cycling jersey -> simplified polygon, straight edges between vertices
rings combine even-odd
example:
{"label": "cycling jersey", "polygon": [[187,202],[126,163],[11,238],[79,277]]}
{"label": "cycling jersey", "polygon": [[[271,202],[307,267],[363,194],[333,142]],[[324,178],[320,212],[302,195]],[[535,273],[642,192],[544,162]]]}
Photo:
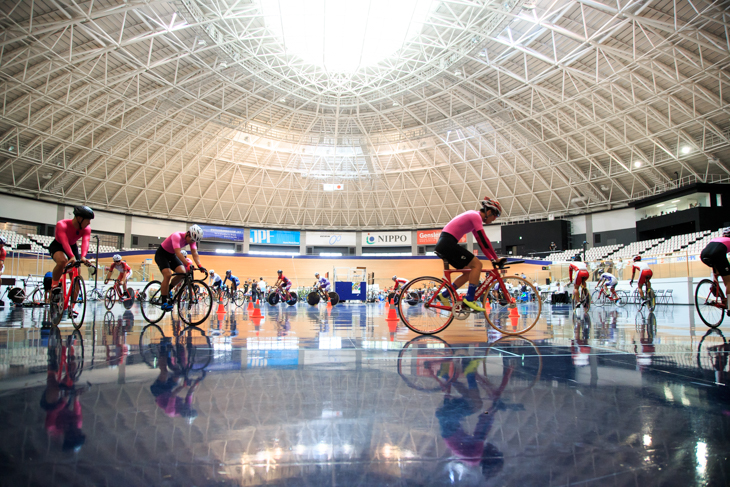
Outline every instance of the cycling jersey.
{"label": "cycling jersey", "polygon": [[638,284],[639,288],[649,279],[654,275],[648,264],[639,260],[638,262],[633,262],[632,271],[632,281],[635,273],[638,269],[639,273],[639,279]]}
{"label": "cycling jersey", "polygon": [[575,285],[576,288],[583,284],[589,278],[589,273],[586,264],[582,262],[571,262],[569,269],[569,280],[573,281],[573,272],[576,272]]}
{"label": "cycling jersey", "polygon": [[112,271],[116,270],[120,272],[120,276],[125,274],[131,272],[131,268],[126,262],[122,261],[121,262],[115,263],[112,266],[110,270]]}
{"label": "cycling jersey", "polygon": [[618,280],[616,277],[609,273],[603,273],[600,278],[601,279],[605,281],[607,286],[612,287],[616,286],[618,284]]}
{"label": "cycling jersey", "polygon": [[402,285],[404,286],[408,281],[408,280],[401,278],[397,278],[395,282],[394,289],[395,290],[396,290]]}
{"label": "cycling jersey", "polygon": [[717,237],[719,238],[712,239],[702,251],[700,257],[701,261],[706,265],[712,268],[714,272],[721,276],[730,275],[730,264],[728,261],[727,254],[730,249],[730,238],[724,237]]}
{"label": "cycling jersey", "polygon": [[318,280],[320,287],[325,287],[330,286],[330,283],[328,279],[323,277]]}
{"label": "cycling jersey", "polygon": [[[166,251],[170,253],[175,253],[175,249],[181,249],[189,245],[186,240],[185,241],[186,232],[175,232],[168,237],[162,242],[161,247]],[[189,243],[190,249],[197,249],[197,246],[195,242]]]}
{"label": "cycling jersey", "polygon": [[211,276],[210,278],[212,281],[213,286],[214,286],[218,287],[222,285],[223,282],[220,276],[218,275],[214,275],[216,276]]}
{"label": "cycling jersey", "polygon": [[283,285],[287,285],[291,283],[291,281],[282,274],[279,278],[279,280],[281,280]]}
{"label": "cycling jersey", "polygon": [[61,245],[64,252],[69,258],[74,255],[71,245],[75,244],[80,238],[82,241],[80,257],[84,258],[88,251],[91,234],[91,230],[90,226],[85,227],[84,229],[78,230],[73,226],[73,219],[67,219],[58,221],[55,228],[55,241]]}
{"label": "cycling jersey", "polygon": [[474,210],[470,210],[457,216],[448,223],[444,228],[442,233],[447,233],[453,236],[457,242],[469,231],[473,234],[483,254],[490,260],[497,260],[498,257],[484,231],[482,218],[480,212]]}

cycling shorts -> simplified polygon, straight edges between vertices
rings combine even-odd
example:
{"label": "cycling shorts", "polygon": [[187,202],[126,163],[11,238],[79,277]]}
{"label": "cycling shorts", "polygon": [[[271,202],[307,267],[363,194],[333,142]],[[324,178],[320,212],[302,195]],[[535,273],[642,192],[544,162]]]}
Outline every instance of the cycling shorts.
{"label": "cycling shorts", "polygon": [[606,281],[606,286],[610,288],[614,288],[617,286],[618,282],[618,280],[610,280]]}
{"label": "cycling shorts", "polygon": [[647,269],[642,271],[639,277],[638,286],[639,288],[648,280],[653,276],[653,272],[649,269]]}
{"label": "cycling shorts", "polygon": [[730,275],[730,263],[728,262],[727,255],[728,249],[722,242],[710,242],[702,251],[700,257],[701,261],[706,265],[712,268],[714,272],[721,276],[725,276]]}
{"label": "cycling shorts", "polygon": [[282,289],[287,291],[291,288],[292,284],[291,282],[287,282],[289,283],[285,285],[282,284]]}
{"label": "cycling shorts", "polygon": [[174,271],[179,267],[183,267],[183,273],[185,268],[180,260],[175,253],[168,252],[160,246],[157,250],[155,254],[155,261],[161,271],[166,269],[170,269]]}
{"label": "cycling shorts", "polygon": [[320,289],[324,290],[325,292],[329,292],[331,289],[331,284],[327,284],[326,286],[320,286]]}
{"label": "cycling shorts", "polygon": [[589,277],[589,272],[586,270],[580,270],[577,274],[575,280],[575,287],[576,289],[580,287],[583,283],[587,282],[587,281]]}
{"label": "cycling shorts", "polygon": [[[56,252],[60,251],[64,253],[69,260],[73,256],[67,255],[61,243],[54,239],[51,243],[48,248],[50,254],[52,258]],[[76,243],[70,245],[71,250],[76,260],[80,260],[80,255],[78,247]]]}
{"label": "cycling shorts", "polygon": [[132,272],[131,270],[125,273],[120,273],[116,280],[121,283],[122,282],[125,280],[127,280],[132,277]]}
{"label": "cycling shorts", "polygon": [[463,269],[474,259],[474,255],[465,248],[460,246],[456,238],[452,235],[446,232],[442,232],[436,245],[434,251],[450,265],[456,269]]}

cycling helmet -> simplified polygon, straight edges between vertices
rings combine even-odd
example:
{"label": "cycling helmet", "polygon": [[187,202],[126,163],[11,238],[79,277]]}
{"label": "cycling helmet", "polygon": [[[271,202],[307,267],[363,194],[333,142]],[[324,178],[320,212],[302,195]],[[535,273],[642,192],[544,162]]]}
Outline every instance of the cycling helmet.
{"label": "cycling helmet", "polygon": [[188,254],[186,250],[181,250],[181,255],[182,253],[183,257],[187,257]]}
{"label": "cycling helmet", "polygon": [[88,220],[94,219],[94,213],[92,209],[87,206],[79,205],[74,208],[73,212],[74,216],[80,216],[84,219],[90,219]]}
{"label": "cycling helmet", "polygon": [[115,262],[119,262],[123,259],[122,258],[120,254],[115,254],[113,257],[113,261]]}
{"label": "cycling helmet", "polygon": [[196,224],[191,226],[188,232],[193,241],[193,242],[198,243],[202,240],[203,235],[203,231],[201,227]]}
{"label": "cycling helmet", "polygon": [[489,198],[490,197],[485,197],[481,202],[481,206],[483,211],[490,209],[496,214],[496,218],[500,216],[502,211],[502,208],[500,204],[497,200]]}
{"label": "cycling helmet", "polygon": [[641,257],[642,256],[639,255],[635,256],[633,260],[634,262],[639,261],[641,261]]}
{"label": "cycling helmet", "polygon": [[0,236],[0,245],[7,245],[7,242],[4,237]]}
{"label": "cycling helmet", "polygon": [[210,269],[209,272],[210,275],[215,275],[215,271],[212,269]]}
{"label": "cycling helmet", "polygon": [[396,281],[397,277],[395,274],[392,278],[393,281]]}
{"label": "cycling helmet", "polygon": [[723,229],[722,234],[725,237],[730,237],[730,227],[727,227]]}
{"label": "cycling helmet", "polygon": [[226,275],[231,275],[232,271],[231,273],[231,270],[227,270],[226,273]]}
{"label": "cycling helmet", "polygon": [[277,270],[277,274],[281,274],[284,272],[281,270]]}
{"label": "cycling helmet", "polygon": [[315,273],[315,277],[319,277],[321,275],[318,273],[319,272]]}

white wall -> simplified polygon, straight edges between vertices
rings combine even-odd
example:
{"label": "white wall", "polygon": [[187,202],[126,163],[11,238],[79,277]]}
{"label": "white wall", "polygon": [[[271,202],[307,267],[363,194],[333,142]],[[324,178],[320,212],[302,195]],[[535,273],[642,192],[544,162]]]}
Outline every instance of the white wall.
{"label": "white wall", "polygon": [[57,221],[57,204],[16,197],[4,194],[0,194],[0,218],[5,218],[13,220],[47,224],[55,224]]}
{"label": "white wall", "polygon": [[577,216],[570,217],[566,219],[571,221],[571,233],[575,235],[576,234],[586,234],[586,215],[579,215]]}
{"label": "white wall", "polygon": [[485,233],[490,241],[501,242],[501,225],[489,225],[484,227]]}
{"label": "white wall", "polygon": [[[592,214],[593,232],[598,232],[618,230],[631,228],[635,228],[636,225],[635,210],[632,208],[623,209]],[[581,232],[573,232],[576,233],[583,233]]]}
{"label": "white wall", "polygon": [[[136,235],[160,237],[167,237],[175,232],[187,231],[188,225],[183,222],[176,222],[133,216],[131,224],[131,234]],[[124,227],[122,223],[121,232],[122,234],[124,231]]]}

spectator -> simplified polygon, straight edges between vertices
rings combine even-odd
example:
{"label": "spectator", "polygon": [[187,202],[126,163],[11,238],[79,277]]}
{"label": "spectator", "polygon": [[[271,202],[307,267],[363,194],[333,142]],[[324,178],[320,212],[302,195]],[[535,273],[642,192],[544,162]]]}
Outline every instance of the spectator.
{"label": "spectator", "polygon": [[549,245],[549,250],[552,251],[556,251],[557,249],[557,244],[556,246],[555,242],[551,242],[550,247]]}

